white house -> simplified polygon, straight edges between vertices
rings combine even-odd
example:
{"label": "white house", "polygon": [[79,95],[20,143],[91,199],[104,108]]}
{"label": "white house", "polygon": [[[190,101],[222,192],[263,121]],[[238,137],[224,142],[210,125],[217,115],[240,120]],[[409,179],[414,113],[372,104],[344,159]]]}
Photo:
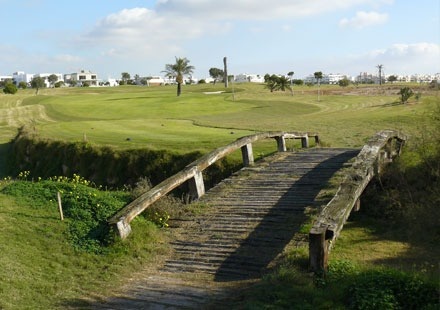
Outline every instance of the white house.
{"label": "white house", "polygon": [[343,78],[348,78],[346,79],[351,80],[351,77],[347,76],[349,75],[339,74],[341,73],[335,74],[331,73],[327,75],[328,77],[328,83],[331,84],[338,84],[339,81],[345,79]]}
{"label": "white house", "polygon": [[260,83],[264,83],[264,76],[263,76],[256,74],[239,74],[235,76],[235,82],[239,83],[242,82],[247,82]]}
{"label": "white house", "polygon": [[61,81],[62,83],[63,79],[63,78],[62,74],[58,73],[39,73],[34,75],[33,78],[38,77],[42,78],[44,80],[46,87],[50,87],[53,86],[49,81],[49,76],[54,75],[57,77],[57,81],[55,82]]}
{"label": "white house", "polygon": [[29,74],[22,71],[18,71],[13,73],[12,77],[14,81],[14,83],[18,86],[19,83],[23,82],[29,85],[34,76],[34,74]]}
{"label": "white house", "polygon": [[0,82],[3,82],[11,80],[12,82],[13,77],[11,76],[0,76]]}
{"label": "white house", "polygon": [[88,70],[80,70],[80,72],[76,72],[69,74],[65,74],[64,76],[64,80],[65,82],[75,86],[82,86],[86,84],[90,86],[98,86],[98,78],[97,74],[92,72]]}
{"label": "white house", "polygon": [[147,77],[148,84],[146,85],[151,86],[157,86],[166,84],[166,83],[165,79],[159,76],[151,76]]}

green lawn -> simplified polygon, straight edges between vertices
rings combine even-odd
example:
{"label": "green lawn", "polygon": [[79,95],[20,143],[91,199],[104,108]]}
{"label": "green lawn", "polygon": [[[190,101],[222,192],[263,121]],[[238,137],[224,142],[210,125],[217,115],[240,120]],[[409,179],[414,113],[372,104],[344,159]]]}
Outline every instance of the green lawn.
{"label": "green lawn", "polygon": [[419,102],[406,105],[395,104],[398,97],[395,93],[378,95],[379,91],[362,92],[355,88],[347,88],[344,95],[339,94],[342,89],[338,86],[322,87],[324,93],[318,103],[315,87],[296,87],[294,97],[288,92],[271,93],[261,85],[247,84],[236,84],[232,94],[232,89],[220,94],[209,94],[208,92],[224,90],[223,86],[193,85],[184,86],[182,97],[176,97],[174,87],[141,87],[131,86],[111,88],[82,88],[42,89],[37,97],[32,90],[21,91],[15,96],[0,95],[0,125],[3,129],[0,138],[4,143],[12,137],[17,127],[27,123],[34,125],[42,137],[81,142],[85,137],[91,144],[112,146],[118,148],[137,148],[170,149],[180,152],[191,150],[207,151],[230,142],[241,136],[258,131],[278,130],[285,131],[308,131],[318,132],[326,143],[333,146],[358,147],[377,131],[385,128],[402,130],[410,134],[417,134],[432,105],[439,100],[438,96],[423,95]]}

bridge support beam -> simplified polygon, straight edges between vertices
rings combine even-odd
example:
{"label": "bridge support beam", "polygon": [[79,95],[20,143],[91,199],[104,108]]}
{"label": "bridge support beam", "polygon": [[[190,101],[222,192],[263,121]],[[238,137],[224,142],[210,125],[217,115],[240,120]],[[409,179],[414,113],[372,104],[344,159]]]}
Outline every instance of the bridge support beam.
{"label": "bridge support beam", "polygon": [[244,166],[246,167],[251,166],[254,164],[254,160],[252,144],[247,144],[242,147],[241,148],[243,163]]}
{"label": "bridge support beam", "polygon": [[203,175],[201,171],[198,171],[194,176],[194,177],[188,180],[189,188],[190,195],[191,199],[197,199],[204,195],[205,193],[205,189],[204,184]]}

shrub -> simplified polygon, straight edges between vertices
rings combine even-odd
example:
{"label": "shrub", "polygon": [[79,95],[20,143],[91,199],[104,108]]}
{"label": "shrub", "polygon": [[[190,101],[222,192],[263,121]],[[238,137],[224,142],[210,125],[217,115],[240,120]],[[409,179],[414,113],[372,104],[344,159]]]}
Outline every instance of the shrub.
{"label": "shrub", "polygon": [[12,83],[8,83],[4,86],[3,91],[6,94],[15,94],[17,91],[18,90],[16,86],[14,86],[16,85]]}
{"label": "shrub", "polygon": [[409,87],[405,87],[401,88],[398,94],[400,95],[400,102],[403,104],[407,103],[410,97],[411,97],[415,94],[414,93]]}
{"label": "shrub", "polygon": [[355,278],[355,281],[348,290],[347,298],[349,309],[422,309],[425,307],[438,305],[438,293],[434,284],[428,283],[417,277],[412,275],[390,269],[382,269],[376,270],[366,271]]}
{"label": "shrub", "polygon": [[112,235],[107,220],[130,201],[130,196],[128,192],[114,191],[103,191],[93,186],[90,182],[75,174],[73,178],[61,177],[56,177],[45,180],[39,180],[35,182],[25,181],[17,181],[9,183],[3,188],[2,193],[14,196],[19,199],[23,199],[25,203],[37,208],[44,208],[49,206],[56,207],[56,202],[57,192],[61,192],[63,210],[68,226],[67,235],[74,248],[88,252],[99,253],[105,251],[105,247],[112,241]]}

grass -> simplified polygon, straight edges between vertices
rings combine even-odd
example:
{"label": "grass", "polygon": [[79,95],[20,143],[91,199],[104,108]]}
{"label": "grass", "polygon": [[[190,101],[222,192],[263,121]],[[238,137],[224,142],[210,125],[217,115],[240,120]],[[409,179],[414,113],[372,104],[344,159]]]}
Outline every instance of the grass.
{"label": "grass", "polygon": [[121,284],[132,272],[147,264],[154,264],[155,259],[168,250],[163,245],[167,237],[158,227],[142,218],[137,219],[132,223],[135,231],[128,241],[123,243],[117,243],[108,248],[105,254],[97,254],[79,250],[75,250],[69,238],[69,225],[72,221],[69,217],[60,222],[57,206],[55,202],[46,201],[46,205],[37,205],[19,197],[7,195],[0,193],[0,263],[2,267],[0,271],[0,309],[50,309],[61,308],[72,300],[79,299],[92,293],[104,295],[113,286]]}
{"label": "grass", "polygon": [[[181,97],[175,98],[175,87],[135,87],[42,89],[37,97],[32,90],[21,90],[14,96],[0,94],[0,151],[4,154],[8,143],[20,126],[27,124],[35,127],[41,137],[71,141],[87,140],[94,145],[106,145],[121,149],[143,148],[168,149],[183,153],[196,150],[206,152],[230,142],[241,136],[258,131],[276,130],[291,131],[317,131],[327,146],[358,147],[377,131],[385,128],[402,130],[413,139],[425,130],[422,125],[427,119],[431,110],[440,100],[437,93],[424,90],[421,101],[403,105],[396,105],[398,86],[394,90],[387,87],[354,87],[343,89],[338,86],[321,87],[323,94],[318,103],[315,88],[295,87],[294,97],[287,93],[270,93],[260,85],[242,84],[225,93],[208,95],[203,92],[222,90],[222,86],[197,85],[185,86]],[[68,221],[60,222],[56,204],[52,203],[36,208],[31,202],[0,193],[0,309],[45,309],[62,308],[72,300],[77,300],[92,294],[103,294],[121,283],[134,271],[154,263],[167,250],[165,246],[168,237],[166,231],[141,218],[133,222],[133,233],[127,243],[116,243],[105,255],[75,250],[68,240]],[[350,275],[350,281],[359,280],[354,275],[383,266],[420,274],[430,280],[438,275],[438,248],[422,242],[417,245],[409,242],[396,231],[387,229],[365,216],[353,217],[345,227],[331,255],[331,264],[345,276]],[[288,249],[274,273],[268,276],[253,290],[235,300],[237,307],[253,309],[289,308],[296,304],[304,309],[344,309],[344,285],[351,282],[345,280],[337,284],[319,282],[307,273],[307,248]],[[273,144],[263,143],[253,152],[256,157],[275,149]],[[191,212],[203,212],[203,206],[196,207]],[[0,168],[6,166],[1,156]],[[302,233],[308,232],[305,224]]]}
{"label": "grass", "polygon": [[278,130],[287,131],[310,131],[319,132],[323,140],[333,146],[358,147],[377,131],[385,128],[400,129],[412,134],[419,133],[418,124],[422,123],[431,106],[440,99],[429,93],[423,96],[419,104],[395,105],[397,90],[382,94],[377,86],[374,93],[366,92],[364,88],[345,88],[346,95],[340,96],[340,86],[323,87],[324,94],[318,103],[314,88],[306,87],[296,88],[294,97],[288,92],[271,93],[261,86],[249,83],[238,85],[234,96],[229,92],[218,94],[204,94],[208,90],[224,90],[223,86],[192,85],[186,86],[181,97],[176,97],[174,87],[135,87],[43,89],[37,97],[32,90],[22,90],[15,96],[0,95],[0,122],[6,130],[0,138],[5,143],[12,137],[16,128],[27,122],[35,126],[41,136],[56,139],[81,142],[85,137],[90,142],[97,145],[110,145],[117,148],[141,148],[146,147],[184,152],[189,148],[205,152],[230,142],[241,136],[258,131]]}

